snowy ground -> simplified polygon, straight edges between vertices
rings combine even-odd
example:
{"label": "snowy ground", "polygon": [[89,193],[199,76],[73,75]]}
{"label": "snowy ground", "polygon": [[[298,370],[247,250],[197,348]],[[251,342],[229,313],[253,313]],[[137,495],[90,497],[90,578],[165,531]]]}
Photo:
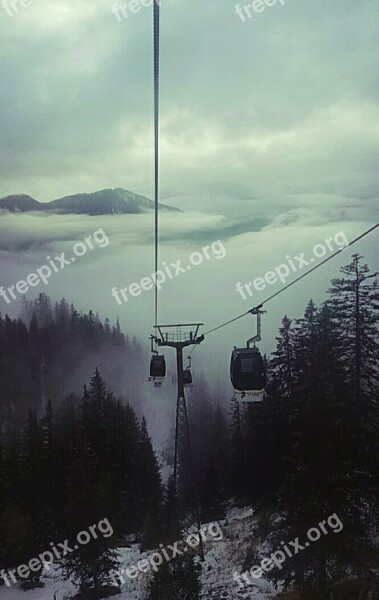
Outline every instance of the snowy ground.
{"label": "snowy ground", "polygon": [[[255,519],[252,509],[241,510],[233,509],[228,514],[227,519],[219,522],[224,538],[217,542],[208,535],[208,540],[205,544],[206,559],[202,566],[202,599],[233,600],[268,600],[276,596],[270,584],[263,579],[256,580],[255,585],[240,591],[232,576],[234,571],[240,572],[247,548],[254,536]],[[59,570],[52,570],[41,579],[45,584],[45,588],[24,592],[17,585],[10,588],[4,586],[0,588],[0,600],[67,600],[75,594],[75,587],[69,582],[62,581]],[[150,573],[140,573],[136,579],[128,579],[125,575],[126,583],[121,586],[119,595],[113,597],[118,600],[146,600],[145,586]],[[133,545],[129,548],[120,548],[120,568],[126,568],[149,556],[152,552],[141,553],[138,545]]]}

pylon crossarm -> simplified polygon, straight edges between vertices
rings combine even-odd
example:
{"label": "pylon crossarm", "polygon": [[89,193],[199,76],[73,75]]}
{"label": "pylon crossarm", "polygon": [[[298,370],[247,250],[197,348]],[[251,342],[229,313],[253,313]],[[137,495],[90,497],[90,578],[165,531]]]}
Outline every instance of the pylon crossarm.
{"label": "pylon crossarm", "polygon": [[200,327],[204,324],[200,323],[190,323],[185,324],[179,323],[181,324],[155,325],[156,334],[152,336],[159,346],[167,346],[175,348],[183,348],[187,346],[200,344],[204,339],[204,335],[199,336],[198,334]]}
{"label": "pylon crossarm", "polygon": [[201,343],[205,339],[204,335],[203,335],[199,337],[199,338],[182,342],[178,342],[161,340],[157,337],[157,342],[158,346],[162,347],[166,346],[176,348],[180,347],[183,348],[192,345],[197,345]]}

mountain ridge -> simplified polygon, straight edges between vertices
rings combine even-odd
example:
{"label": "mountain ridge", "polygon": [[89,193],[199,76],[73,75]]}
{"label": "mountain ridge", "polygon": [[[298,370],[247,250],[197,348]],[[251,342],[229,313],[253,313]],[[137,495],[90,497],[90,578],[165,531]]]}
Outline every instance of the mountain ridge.
{"label": "mountain ridge", "polygon": [[[34,198],[26,194],[16,194],[7,196],[0,199],[0,211],[3,210],[14,213],[35,211],[40,212],[52,212],[58,214],[86,214],[92,216],[96,216],[110,214],[140,214],[154,210],[155,206],[153,201],[146,197],[122,188],[108,188],[90,193],[79,193],[58,198],[46,203],[40,202]],[[159,209],[170,212],[182,212],[178,208],[163,204],[159,204]]]}

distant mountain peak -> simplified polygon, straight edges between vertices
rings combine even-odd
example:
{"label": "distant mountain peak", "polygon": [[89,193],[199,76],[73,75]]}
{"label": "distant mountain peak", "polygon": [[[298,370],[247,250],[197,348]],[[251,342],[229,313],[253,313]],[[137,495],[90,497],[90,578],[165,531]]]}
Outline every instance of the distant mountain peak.
{"label": "distant mountain peak", "polygon": [[7,210],[11,212],[26,212],[35,210],[39,210],[40,203],[36,200],[30,196],[26,194],[16,194],[14,195],[10,195],[0,200],[0,209]]}
{"label": "distant mountain peak", "polygon": [[[80,193],[59,198],[47,203],[41,203],[26,194],[13,195],[0,199],[0,210],[6,210],[10,212],[27,212],[31,211],[48,212],[53,212],[59,214],[87,214],[93,216],[109,214],[140,214],[154,210],[154,202],[146,197],[122,188],[117,188],[113,189],[109,188],[89,193]],[[179,209],[169,206],[163,204],[159,204],[159,209],[164,211],[181,212]]]}

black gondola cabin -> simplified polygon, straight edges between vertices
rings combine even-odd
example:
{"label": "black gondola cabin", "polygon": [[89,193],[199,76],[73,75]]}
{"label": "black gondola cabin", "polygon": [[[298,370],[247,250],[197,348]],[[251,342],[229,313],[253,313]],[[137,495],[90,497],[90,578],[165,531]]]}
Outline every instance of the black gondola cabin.
{"label": "black gondola cabin", "polygon": [[155,380],[156,379],[164,379],[166,375],[166,366],[165,359],[164,355],[155,355],[151,357],[150,368],[150,377]]}
{"label": "black gondola cabin", "polygon": [[183,372],[183,381],[184,385],[191,385],[192,383],[192,377],[191,370],[188,368],[186,368]]}
{"label": "black gondola cabin", "polygon": [[234,348],[231,359],[230,372],[231,381],[234,389],[240,392],[263,392],[266,385],[266,374],[263,359],[257,347],[251,348]]}

